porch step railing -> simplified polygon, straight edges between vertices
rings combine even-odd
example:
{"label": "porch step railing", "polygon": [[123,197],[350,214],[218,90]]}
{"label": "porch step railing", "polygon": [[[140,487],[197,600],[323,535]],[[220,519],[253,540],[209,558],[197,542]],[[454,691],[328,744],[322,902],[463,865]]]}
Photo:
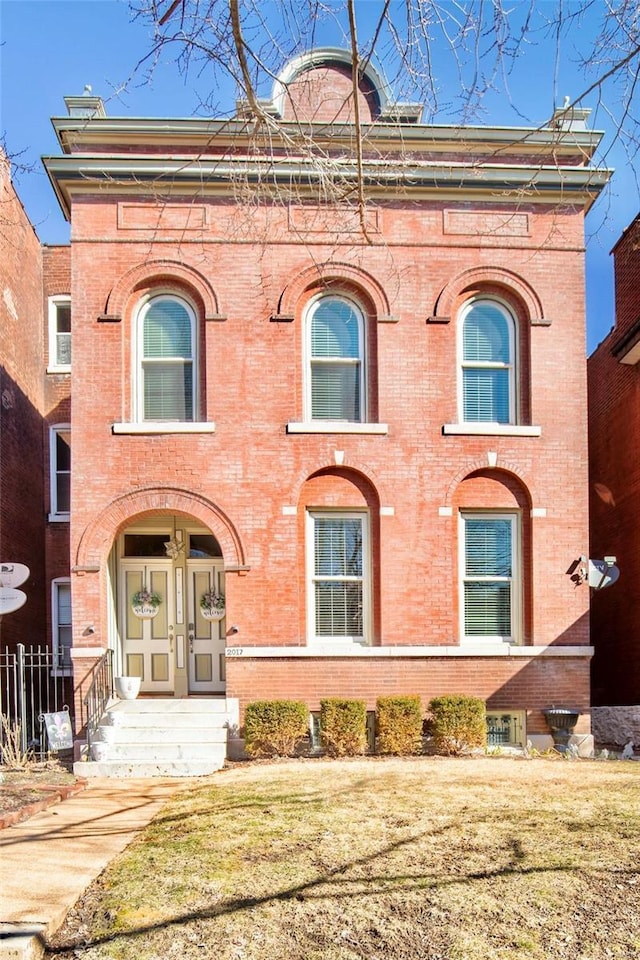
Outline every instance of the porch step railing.
{"label": "porch step railing", "polygon": [[109,648],[95,665],[92,670],[93,676],[84,700],[87,747],[87,754],[90,755],[92,743],[95,739],[100,722],[110,699],[114,697],[113,662],[113,651]]}

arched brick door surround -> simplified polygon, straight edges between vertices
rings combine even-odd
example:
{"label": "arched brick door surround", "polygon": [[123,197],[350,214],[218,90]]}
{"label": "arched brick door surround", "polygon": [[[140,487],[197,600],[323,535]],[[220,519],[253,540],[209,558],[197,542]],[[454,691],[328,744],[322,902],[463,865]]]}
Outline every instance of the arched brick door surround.
{"label": "arched brick door surround", "polygon": [[172,515],[179,514],[191,517],[200,522],[214,534],[220,544],[227,566],[245,566],[245,553],[238,531],[223,511],[209,500],[196,494],[176,488],[156,487],[130,492],[113,501],[85,528],[77,548],[76,562],[79,567],[105,564],[117,535],[135,519],[144,516]]}

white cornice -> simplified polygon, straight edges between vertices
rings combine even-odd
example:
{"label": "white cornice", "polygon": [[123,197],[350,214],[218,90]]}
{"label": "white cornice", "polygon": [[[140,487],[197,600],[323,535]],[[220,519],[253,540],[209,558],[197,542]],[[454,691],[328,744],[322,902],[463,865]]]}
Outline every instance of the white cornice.
{"label": "white cornice", "polygon": [[[324,160],[316,170],[312,161],[283,158],[252,162],[243,157],[237,161],[198,159],[189,156],[175,157],[69,155],[42,159],[65,214],[69,217],[71,196],[109,193],[147,195],[166,200],[178,196],[226,196],[242,178],[249,184],[259,182],[262,190],[273,188],[275,194],[290,188],[298,199],[316,196],[316,184],[327,176],[327,164]],[[481,197],[492,202],[547,203],[590,206],[609,179],[610,170],[568,166],[473,163],[396,163],[367,161],[364,166],[364,184],[369,198],[394,199],[394,193],[414,199],[454,199],[458,202]],[[332,163],[332,175],[343,180],[356,182],[358,175],[356,163],[340,159]]]}

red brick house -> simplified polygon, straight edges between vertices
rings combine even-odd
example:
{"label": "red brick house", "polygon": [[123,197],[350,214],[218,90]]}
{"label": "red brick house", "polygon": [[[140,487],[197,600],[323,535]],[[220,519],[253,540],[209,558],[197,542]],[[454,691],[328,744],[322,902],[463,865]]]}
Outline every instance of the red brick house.
{"label": "red brick house", "polygon": [[614,588],[596,592],[592,598],[591,627],[595,650],[592,675],[594,706],[623,706],[640,704],[640,658],[639,631],[640,577],[638,488],[640,473],[634,442],[640,430],[638,363],[640,357],[640,218],[636,217],[613,248],[615,286],[615,326],[590,357],[588,363],[590,468],[591,556],[616,555],[621,577]]}
{"label": "red brick house", "polygon": [[19,642],[29,646],[53,646],[60,669],[72,673],[69,653],[71,641],[69,559],[69,463],[64,451],[70,416],[70,366],[58,361],[63,352],[66,360],[70,347],[69,306],[70,282],[69,247],[42,247],[11,182],[9,162],[3,153],[0,157],[0,362],[0,562],[26,564],[31,574],[21,589],[28,597],[24,606],[0,619],[0,646],[14,649]]}
{"label": "red brick house", "polygon": [[[71,539],[74,672],[80,697],[99,658],[111,648],[117,671],[142,677],[142,692],[172,698],[225,696],[240,706],[261,698],[303,698],[314,712],[323,696],[361,696],[372,710],[379,695],[419,693],[424,701],[446,692],[478,695],[507,725],[511,742],[550,743],[543,708],[568,703],[582,711],[577,730],[588,747],[590,658],[587,589],[576,589],[565,571],[588,543],[584,273],[584,216],[609,175],[588,165],[601,136],[586,129],[586,111],[561,112],[543,129],[424,126],[417,105],[396,103],[378,72],[369,65],[359,81],[356,115],[348,55],[320,49],[285,66],[259,123],[241,103],[235,120],[110,118],[98,98],[68,99],[70,116],[53,120],[63,153],[44,162],[71,229],[73,380]],[[142,620],[132,610],[133,596],[143,588],[162,599],[157,617]],[[206,620],[200,602],[209,591],[224,596],[224,620]],[[363,132],[358,151],[355,115]]]}

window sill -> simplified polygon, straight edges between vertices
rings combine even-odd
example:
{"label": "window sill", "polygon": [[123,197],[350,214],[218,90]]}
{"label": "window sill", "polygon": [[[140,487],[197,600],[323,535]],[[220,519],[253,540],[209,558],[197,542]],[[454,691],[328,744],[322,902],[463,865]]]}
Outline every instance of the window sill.
{"label": "window sill", "polygon": [[542,433],[541,426],[526,426],[511,424],[483,423],[453,423],[443,425],[442,430],[443,435],[471,435],[527,437],[539,437]]}
{"label": "window sill", "polygon": [[46,367],[46,374],[71,374],[71,369],[70,365],[62,366],[58,366],[55,365]]}
{"label": "window sill", "polygon": [[172,434],[209,434],[215,432],[215,422],[195,422],[163,421],[153,422],[147,422],[113,423],[112,428],[113,434],[120,435]]}
{"label": "window sill", "polygon": [[59,523],[70,523],[70,513],[57,513],[53,514],[49,513],[47,518],[48,522]]}
{"label": "window sill", "polygon": [[325,434],[384,435],[388,435],[388,425],[383,423],[370,423],[335,421],[319,421],[293,422],[287,423],[286,430],[288,434]]}

